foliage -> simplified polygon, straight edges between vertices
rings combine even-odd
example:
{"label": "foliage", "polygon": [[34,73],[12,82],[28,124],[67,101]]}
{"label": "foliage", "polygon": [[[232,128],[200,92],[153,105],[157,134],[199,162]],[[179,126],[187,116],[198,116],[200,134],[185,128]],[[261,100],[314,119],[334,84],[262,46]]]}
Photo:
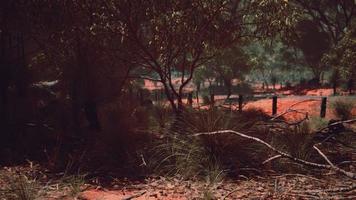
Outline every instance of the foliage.
{"label": "foliage", "polygon": [[308,122],[309,122],[309,124],[311,131],[316,131],[327,126],[328,124],[328,120],[324,118],[318,117],[311,117]]}
{"label": "foliage", "polygon": [[354,25],[349,29],[348,29],[343,38],[330,52],[323,57],[323,62],[334,67],[334,69],[340,71],[340,75],[343,80],[348,83],[348,89],[352,89],[354,87],[355,81],[356,71],[356,67],[355,69],[356,64],[353,58],[356,56],[356,44],[355,40],[356,36],[356,30]]}
{"label": "foliage", "polygon": [[[281,150],[288,153],[294,157],[299,158],[305,160],[309,160],[314,159],[313,148],[312,149],[314,142],[309,123],[305,122],[300,125],[291,128],[279,133],[273,133],[271,144]],[[287,163],[285,163],[283,159],[277,164],[277,169],[281,170],[285,169],[286,166],[288,170],[296,171],[300,170],[300,168],[295,168]]]}
{"label": "foliage", "polygon": [[61,183],[65,185],[68,185],[70,192],[70,196],[75,197],[77,197],[80,192],[82,192],[82,187],[84,186],[85,182],[85,175],[68,175],[70,176],[65,176],[61,179]]}
{"label": "foliage", "polygon": [[224,85],[227,89],[227,95],[229,99],[232,93],[233,79],[237,79],[241,82],[243,79],[243,75],[247,73],[250,69],[248,54],[245,53],[242,48],[236,47],[231,47],[233,48],[223,50],[208,64],[216,73],[215,77],[223,80]]}
{"label": "foliage", "polygon": [[39,195],[39,189],[37,184],[34,180],[30,180],[24,175],[16,175],[18,176],[10,177],[4,177],[6,178],[8,182],[8,186],[5,190],[0,193],[4,192],[3,197],[10,200],[35,200]]}
{"label": "foliage", "polygon": [[338,99],[332,103],[332,105],[333,111],[337,118],[338,117],[340,120],[344,120],[351,119],[353,115],[352,111],[354,107],[355,103],[350,100],[344,100]]}
{"label": "foliage", "polygon": [[273,86],[273,77],[278,77],[278,81],[282,82],[289,81],[294,82],[299,81],[299,77],[307,77],[308,75],[304,66],[303,68],[303,62],[300,61],[304,59],[302,53],[284,44],[279,40],[277,39],[269,43],[267,42],[256,42],[252,43],[245,47],[246,51],[250,58],[250,62],[253,68],[247,78],[252,81],[265,83],[266,87],[270,82]]}
{"label": "foliage", "polygon": [[290,42],[302,51],[306,62],[312,70],[314,74],[314,77],[318,80],[320,79],[320,75],[325,67],[321,63],[321,59],[324,53],[328,51],[330,45],[329,39],[327,34],[319,30],[318,23],[313,21],[307,20],[303,20],[298,23],[296,27],[297,32],[296,33],[296,38],[294,42]]}

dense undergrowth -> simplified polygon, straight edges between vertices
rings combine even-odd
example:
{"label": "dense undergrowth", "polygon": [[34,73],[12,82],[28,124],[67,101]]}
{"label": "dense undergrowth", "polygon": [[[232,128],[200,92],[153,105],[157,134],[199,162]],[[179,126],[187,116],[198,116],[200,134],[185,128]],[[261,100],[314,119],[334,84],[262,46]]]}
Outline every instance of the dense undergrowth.
{"label": "dense undergrowth", "polygon": [[[55,139],[41,140],[41,144],[32,146],[33,148],[44,147],[42,156],[29,154],[26,159],[41,158],[34,161],[48,169],[46,173],[53,174],[60,173],[61,184],[74,196],[82,190],[81,186],[88,180],[97,177],[104,179],[112,177],[128,177],[138,179],[155,175],[170,177],[178,177],[184,180],[203,180],[212,185],[224,179],[246,177],[260,175],[267,171],[286,173],[315,173],[315,170],[295,163],[285,158],[276,159],[266,164],[261,164],[276,153],[256,142],[231,134],[222,134],[195,136],[196,133],[224,130],[232,130],[241,132],[254,137],[262,139],[278,149],[303,160],[319,163],[324,162],[313,148],[314,144],[322,142],[327,154],[333,162],[338,163],[345,161],[352,161],[355,142],[355,136],[352,127],[343,127],[337,132],[321,132],[316,131],[328,125],[325,120],[318,118],[308,119],[296,125],[287,125],[271,121],[270,117],[259,110],[251,109],[241,112],[219,107],[211,106],[207,109],[198,109],[186,108],[177,115],[164,104],[158,103],[143,105],[134,99],[128,102],[121,101],[103,106],[99,112],[102,127],[100,131],[94,131],[83,127],[80,141],[69,137],[62,137],[59,133]],[[11,195],[7,198],[33,199],[40,194],[40,190],[35,190],[37,182],[20,173],[14,177],[4,177],[15,184],[6,188],[11,191],[20,191]],[[333,107],[340,120],[350,119],[352,115],[349,104],[336,102]],[[15,154],[23,151],[14,147],[10,150]],[[35,154],[41,149],[27,150]],[[7,162],[2,165],[7,166],[16,163]],[[326,141],[330,134],[335,134],[330,140]]]}

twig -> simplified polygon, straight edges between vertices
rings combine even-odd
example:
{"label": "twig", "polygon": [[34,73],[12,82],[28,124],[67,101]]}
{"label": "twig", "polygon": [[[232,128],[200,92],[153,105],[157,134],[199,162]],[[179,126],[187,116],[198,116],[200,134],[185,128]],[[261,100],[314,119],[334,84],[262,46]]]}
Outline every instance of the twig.
{"label": "twig", "polygon": [[140,197],[140,196],[144,195],[147,191],[143,191],[143,192],[135,194],[129,197],[124,198],[121,200],[129,200]]}
{"label": "twig", "polygon": [[193,136],[210,135],[214,135],[224,133],[231,133],[239,136],[242,137],[253,140],[264,145],[270,149],[284,157],[288,158],[297,163],[303,164],[303,165],[307,166],[320,168],[327,169],[331,169],[337,172],[341,173],[350,178],[355,179],[356,179],[356,174],[343,170],[334,166],[316,163],[308,161],[298,158],[294,157],[291,155],[277,149],[268,143],[258,138],[247,135],[236,131],[230,130],[222,130],[218,131],[210,132],[205,132],[193,134]]}
{"label": "twig", "polygon": [[274,156],[269,158],[262,163],[263,165],[269,162],[282,157],[281,155],[276,155]]}
{"label": "twig", "polygon": [[222,200],[224,200],[235,192],[239,190],[240,189],[242,188],[238,188],[236,189],[235,189],[231,191],[222,198]]}
{"label": "twig", "polygon": [[276,116],[271,119],[272,121],[290,112],[295,112],[303,114],[307,114],[308,113],[304,113],[297,110],[291,108],[299,104],[312,101],[319,101],[321,100],[312,99],[308,99],[306,100],[300,101],[295,103],[290,106],[282,113]]}
{"label": "twig", "polygon": [[288,176],[301,177],[311,179],[321,182],[325,182],[325,180],[319,179],[314,177],[301,174],[282,174],[284,175],[274,176],[274,178],[286,177]]}

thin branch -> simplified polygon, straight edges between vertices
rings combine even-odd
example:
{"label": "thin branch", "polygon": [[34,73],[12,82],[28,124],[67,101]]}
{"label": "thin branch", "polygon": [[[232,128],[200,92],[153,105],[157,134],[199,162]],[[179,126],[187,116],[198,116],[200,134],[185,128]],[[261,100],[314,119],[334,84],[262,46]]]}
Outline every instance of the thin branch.
{"label": "thin branch", "polygon": [[345,123],[351,123],[356,122],[356,119],[349,119],[351,120],[346,120],[340,121],[333,123],[329,124],[329,125],[320,129],[315,132],[315,133],[319,133],[322,132],[322,131],[338,125]]}
{"label": "thin branch", "polygon": [[[319,101],[321,100],[312,99],[309,99],[301,101],[295,103],[290,106],[282,113],[276,116],[271,119],[272,121],[290,112],[297,112],[301,113],[301,112],[294,109],[291,109],[295,106],[302,103],[315,101]],[[304,112],[303,114],[305,114]]]}
{"label": "thin branch", "polygon": [[346,171],[340,168],[335,166],[327,157],[320,149],[315,146],[317,145],[313,145],[313,147],[323,158],[329,165],[334,171],[341,173],[353,179],[356,179],[356,174],[351,172]]}
{"label": "thin branch", "polygon": [[283,157],[281,155],[278,155],[271,157],[266,160],[263,162],[261,163],[264,165],[267,163],[280,158]]}

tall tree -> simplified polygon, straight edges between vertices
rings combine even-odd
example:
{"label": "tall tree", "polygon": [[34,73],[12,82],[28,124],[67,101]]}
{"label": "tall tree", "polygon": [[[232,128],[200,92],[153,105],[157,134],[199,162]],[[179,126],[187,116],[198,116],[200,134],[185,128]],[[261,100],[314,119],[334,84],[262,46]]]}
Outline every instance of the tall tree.
{"label": "tall tree", "polygon": [[293,46],[299,48],[303,53],[306,63],[310,68],[313,72],[316,83],[319,83],[322,72],[325,70],[325,65],[321,61],[324,54],[329,50],[330,46],[330,39],[328,35],[324,32],[320,30],[316,22],[308,20],[303,20],[298,23],[296,29],[296,36],[293,42],[291,42]]}
{"label": "tall tree", "polygon": [[[151,1],[137,0],[129,1],[123,0],[121,1],[106,1],[106,7],[110,11],[103,15],[112,20],[108,20],[116,24],[110,24],[111,30],[124,40],[128,40],[132,45],[129,50],[135,57],[135,63],[142,68],[146,69],[157,77],[157,81],[162,83],[168,100],[175,111],[179,112],[183,106],[182,99],[185,87],[191,80],[196,69],[213,57],[214,53],[212,49],[224,47],[241,36],[241,33],[239,24],[243,14],[236,12],[238,1],[208,0],[176,1],[167,1],[163,3],[158,1]],[[174,84],[175,78],[179,80],[179,84]]]}

